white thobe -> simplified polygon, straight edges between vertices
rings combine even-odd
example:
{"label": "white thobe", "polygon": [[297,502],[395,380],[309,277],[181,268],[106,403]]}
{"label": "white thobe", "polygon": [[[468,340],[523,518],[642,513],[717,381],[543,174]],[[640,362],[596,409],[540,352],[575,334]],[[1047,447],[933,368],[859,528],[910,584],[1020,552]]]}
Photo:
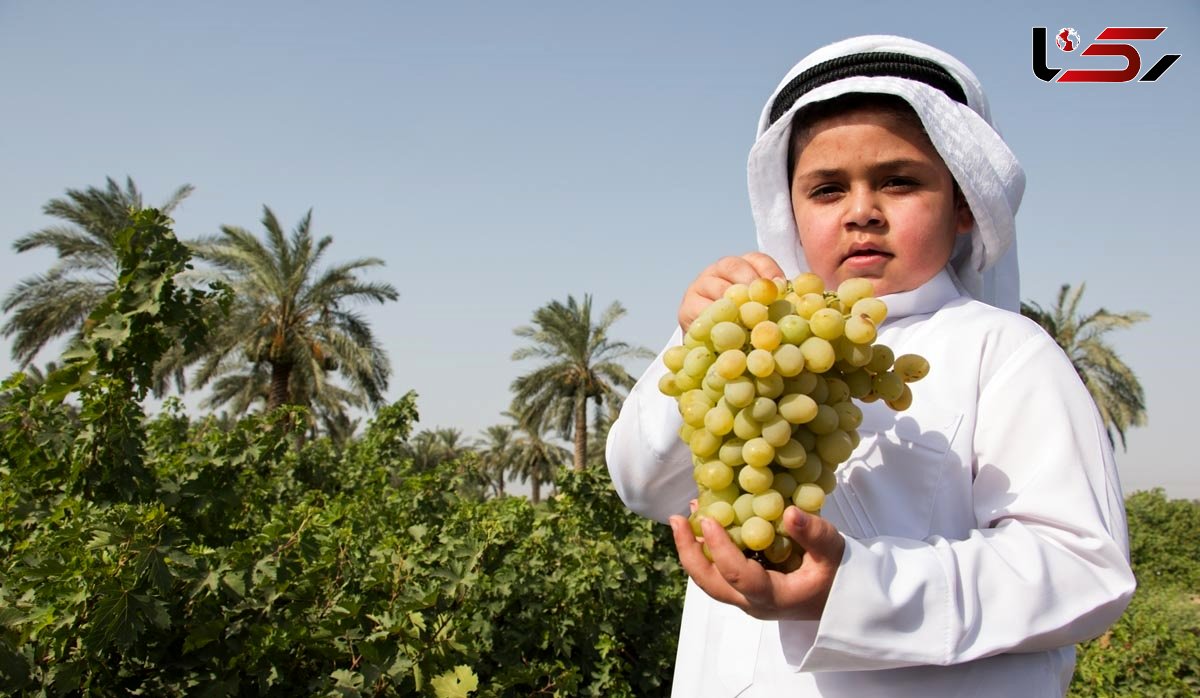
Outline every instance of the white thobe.
{"label": "white thobe", "polygon": [[[1067,357],[1046,333],[1025,318],[970,299],[944,271],[916,290],[884,297],[890,311],[877,339],[899,354],[916,353],[928,358],[932,371],[913,387],[913,406],[897,414],[880,402],[863,405],[862,439],[849,461],[837,470],[837,489],[827,498],[822,513],[845,536],[845,552],[820,621],[760,621],[709,597],[689,580],[679,642],[673,694],[682,698],[745,696],[963,696],[1007,698],[1064,695],[1074,668],[1074,644],[1102,633],[1123,611],[1136,585],[1129,566],[1123,503],[1111,450],[1095,406]],[[610,432],[606,456],[616,489],[631,510],[660,521],[686,510],[696,494],[690,454],[677,435],[681,420],[674,400],[659,393],[657,381],[666,370],[659,357],[638,381]]]}

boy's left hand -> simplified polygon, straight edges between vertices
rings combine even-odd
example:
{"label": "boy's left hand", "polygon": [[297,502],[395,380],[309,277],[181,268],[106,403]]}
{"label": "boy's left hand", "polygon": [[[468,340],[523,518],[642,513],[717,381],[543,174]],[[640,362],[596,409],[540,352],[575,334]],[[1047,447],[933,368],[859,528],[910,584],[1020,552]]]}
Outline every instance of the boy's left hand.
{"label": "boy's left hand", "polygon": [[821,616],[844,552],[845,542],[835,527],[827,521],[792,506],[784,512],[784,524],[790,538],[805,551],[802,563],[795,570],[785,573],[766,569],[755,561],[747,558],[718,523],[708,518],[702,520],[702,532],[713,558],[711,562],[703,554],[701,541],[696,539],[687,520],[681,516],[672,516],[670,522],[680,560],[688,575],[713,599],[739,607],[753,617],[766,620],[818,620]]}

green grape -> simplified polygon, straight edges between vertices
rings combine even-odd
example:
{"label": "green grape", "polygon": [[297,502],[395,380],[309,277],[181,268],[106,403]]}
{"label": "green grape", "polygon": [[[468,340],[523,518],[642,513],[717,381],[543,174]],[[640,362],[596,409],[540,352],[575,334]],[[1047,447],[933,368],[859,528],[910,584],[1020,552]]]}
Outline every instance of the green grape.
{"label": "green grape", "polygon": [[758,278],[750,283],[748,289],[750,300],[766,306],[775,300],[778,296],[778,288],[772,280],[764,278]]}
{"label": "green grape", "polygon": [[788,315],[779,319],[777,323],[783,336],[783,339],[787,344],[798,345],[812,335],[808,321],[804,318],[797,315]]}
{"label": "green grape", "polygon": [[751,331],[750,342],[757,349],[771,352],[780,346],[782,339],[782,333],[777,324],[768,319],[756,324]]}
{"label": "green grape", "polygon": [[904,384],[900,396],[892,400],[885,400],[885,404],[894,411],[902,411],[906,410],[911,406],[913,397],[911,390],[907,384]]}
{"label": "green grape", "polygon": [[683,342],[683,347],[689,351],[694,348],[706,345],[706,341],[695,338],[690,332],[684,333]]}
{"label": "green grape", "polygon": [[735,467],[746,464],[742,455],[742,449],[745,442],[739,438],[726,438],[721,445],[718,451],[718,457],[722,462],[731,467]]}
{"label": "green grape", "polygon": [[748,464],[739,470],[737,478],[739,485],[743,491],[753,494],[758,494],[764,492],[769,489],[773,480],[773,471],[768,467],[756,467]]}
{"label": "green grape", "polygon": [[756,348],[747,354],[746,365],[748,372],[754,376],[760,378],[766,377],[775,372],[775,362],[774,357],[770,351],[762,348]]}
{"label": "green grape", "polygon": [[894,362],[894,370],[905,384],[920,380],[928,374],[930,367],[929,363],[925,358],[915,354],[906,354],[896,358]]}
{"label": "green grape", "polygon": [[663,353],[663,361],[666,367],[672,372],[677,372],[683,369],[684,361],[689,351],[686,347],[679,345],[670,348]]}
{"label": "green grape", "polygon": [[848,433],[854,432],[862,423],[863,415],[861,409],[849,401],[843,401],[833,405],[834,410],[838,413],[839,419],[838,428]]}
{"label": "green grape", "polygon": [[791,469],[804,467],[808,459],[808,453],[802,444],[795,439],[791,439],[782,446],[777,448],[775,455],[775,461],[783,467]]}
{"label": "green grape", "polygon": [[774,369],[785,379],[799,375],[804,367],[804,356],[799,347],[793,344],[783,344],[773,351]]}
{"label": "green grape", "polygon": [[877,328],[887,318],[887,308],[883,301],[873,297],[869,297],[860,300],[853,304],[851,312],[854,315],[867,315]]}
{"label": "green grape", "polygon": [[746,331],[737,322],[726,321],[715,324],[710,333],[710,339],[716,352],[723,353],[733,350],[740,350],[746,342]]}
{"label": "green grape", "polygon": [[789,285],[787,281],[781,277],[777,277],[771,280],[776,284],[777,290],[777,295],[781,297],[787,293]]}
{"label": "green grape", "polygon": [[810,272],[804,272],[793,278],[791,282],[793,290],[798,295],[813,294],[822,295],[826,289],[823,281],[817,274]]}
{"label": "green grape", "polygon": [[905,385],[898,374],[891,372],[884,372],[876,375],[873,379],[873,391],[886,401],[899,399],[903,392]]}
{"label": "green grape", "polygon": [[723,401],[709,409],[705,416],[703,424],[705,429],[718,436],[723,436],[733,430],[734,421],[734,414]]}
{"label": "green grape", "polygon": [[777,414],[778,407],[775,401],[769,398],[763,397],[757,397],[749,408],[750,415],[756,421],[761,423],[773,417]]}
{"label": "green grape", "polygon": [[790,301],[781,298],[768,305],[768,320],[777,323],[784,318],[794,316],[794,306]]}
{"label": "green grape", "polygon": [[782,395],[784,388],[784,378],[775,372],[765,377],[756,378],[753,380],[757,396],[767,397],[774,399]]}
{"label": "green grape", "polygon": [[700,507],[703,507],[715,501],[723,501],[731,504],[742,494],[740,489],[733,479],[734,474],[732,468],[730,468],[730,483],[724,487],[719,489],[709,490],[703,494],[699,500]]}
{"label": "green grape", "polygon": [[728,381],[724,389],[724,396],[730,406],[737,409],[742,409],[749,405],[755,399],[756,395],[755,384],[751,379],[744,377],[737,377]]}
{"label": "green grape", "polygon": [[798,484],[815,481],[820,476],[823,467],[823,463],[818,455],[814,454],[809,456],[805,462],[800,466],[791,471]]}
{"label": "green grape", "polygon": [[715,301],[708,307],[707,311],[714,325],[714,330],[716,325],[725,322],[735,322],[738,318],[738,304],[732,300],[727,298],[722,298]]}
{"label": "green grape", "polygon": [[795,304],[796,313],[803,318],[810,321],[810,330],[811,328],[811,316],[816,312],[820,310],[826,309],[825,299],[822,295],[815,293],[800,294],[799,302]]}
{"label": "green grape", "polygon": [[829,467],[823,467],[821,472],[815,482],[827,496],[832,493],[836,487],[836,476],[834,470]]}
{"label": "green grape", "polygon": [[714,323],[711,318],[707,313],[701,313],[692,323],[688,330],[688,334],[694,338],[701,341],[707,341]]}
{"label": "green grape", "polygon": [[852,315],[845,321],[843,332],[846,338],[850,341],[856,344],[870,344],[876,337],[876,326],[869,316],[865,314],[859,315]]}
{"label": "green grape", "polygon": [[710,365],[715,361],[716,355],[706,346],[701,346],[690,350],[684,362],[684,372],[690,375],[700,377],[704,376]]}
{"label": "green grape", "polygon": [[724,528],[730,526],[734,521],[735,516],[733,507],[729,503],[722,501],[717,501],[708,505],[703,511],[703,515],[713,519]]}
{"label": "green grape", "polygon": [[713,387],[707,382],[701,382],[701,391],[711,400],[715,403],[715,402],[723,397],[723,389]]}
{"label": "green grape", "polygon": [[805,359],[806,368],[815,373],[823,373],[833,366],[836,359],[836,354],[832,345],[829,341],[818,336],[814,336],[805,340],[800,346]]}
{"label": "green grape", "polygon": [[[779,534],[774,537],[770,545],[762,551],[765,558],[770,562],[777,565],[781,565],[787,561],[793,552],[794,545],[790,538],[785,535]],[[782,522],[782,518],[778,521]]]}
{"label": "green grape", "polygon": [[848,431],[848,433],[851,438],[853,447],[856,449],[861,441],[861,437],[856,429]]}
{"label": "green grape", "polygon": [[801,393],[796,393],[783,396],[778,403],[778,410],[780,415],[791,424],[803,424],[809,422],[816,416],[818,408],[817,402],[809,396]]}
{"label": "green grape", "polygon": [[793,438],[801,444],[811,457],[815,453],[816,435],[806,425],[797,426],[793,431]]}
{"label": "green grape", "polygon": [[821,379],[816,373],[809,371],[805,371],[795,377],[787,380],[787,393],[802,393],[807,395],[811,395],[817,383]]}
{"label": "green grape", "polygon": [[864,370],[855,370],[855,371],[843,374],[842,378],[848,388],[850,396],[855,399],[860,399],[871,391],[872,380],[872,376]]}
{"label": "green grape", "polygon": [[750,409],[741,409],[734,417],[733,428],[733,432],[738,438],[747,440],[761,436],[761,423],[754,419],[750,413]]}
{"label": "green grape", "polygon": [[732,526],[727,531],[731,540],[739,549],[744,551],[746,549],[746,545],[742,537],[741,528],[740,526]]}
{"label": "green grape", "polygon": [[692,453],[699,457],[706,458],[715,454],[719,448],[721,443],[720,437],[713,434],[707,430],[702,428],[697,428],[692,434],[689,440],[689,446]]}
{"label": "green grape", "polygon": [[675,380],[675,376],[671,373],[667,373],[660,377],[658,384],[659,392],[671,397],[679,397],[682,393]]}
{"label": "green grape", "polygon": [[720,375],[716,370],[716,362],[707,371],[702,383],[702,387],[706,387],[714,389],[723,393],[723,389],[728,379]]}
{"label": "green grape", "polygon": [[701,386],[701,378],[687,373],[682,370],[674,374],[674,379],[677,387],[684,393],[697,388]]}
{"label": "green grape", "polygon": [[814,312],[809,319],[809,325],[812,332],[815,336],[830,341],[837,339],[843,335],[844,321],[841,313],[831,308],[823,308]]}
{"label": "green grape", "polygon": [[735,514],[735,521],[738,525],[742,525],[745,521],[754,516],[753,501],[756,495],[749,493],[743,493],[733,502],[733,506]]}
{"label": "green grape", "polygon": [[835,348],[840,362],[844,361],[850,369],[864,367],[871,361],[874,352],[873,345],[867,344],[857,344],[842,336],[837,342]]}
{"label": "green grape", "polygon": [[836,294],[841,303],[848,309],[861,300],[874,295],[874,288],[872,283],[868,279],[862,278],[851,278],[843,281],[837,288]]}
{"label": "green grape", "polygon": [[781,416],[777,415],[767,420],[762,423],[761,437],[773,447],[777,448],[781,447],[789,441],[791,436],[792,425]]}
{"label": "green grape", "polygon": [[775,537],[775,530],[771,523],[757,516],[753,516],[745,521],[741,526],[742,539],[749,549],[759,551],[764,550],[770,546]]}
{"label": "green grape", "polygon": [[696,428],[684,422],[679,429],[679,434],[680,438],[683,442],[688,443],[692,434],[693,434]]}
{"label": "green grape", "polygon": [[742,325],[747,328],[752,329],[759,323],[767,320],[769,316],[767,305],[750,300],[739,306],[739,316]]}
{"label": "green grape", "polygon": [[803,483],[798,486],[792,496],[793,503],[800,509],[809,513],[818,513],[823,505],[826,494],[826,492],[818,483]]}
{"label": "green grape", "polygon": [[749,467],[764,468],[770,464],[774,458],[775,454],[775,447],[762,437],[748,439],[743,447],[743,457]]}
{"label": "green grape", "polygon": [[817,376],[812,389],[808,394],[813,400],[820,404],[827,403],[829,394],[828,384],[824,376]]}
{"label": "green grape", "polygon": [[686,400],[681,399],[678,405],[685,424],[695,428],[699,428],[703,426],[707,412],[712,408],[713,403],[708,400],[707,396],[702,396],[701,398]]}
{"label": "green grape", "polygon": [[799,483],[791,472],[786,471],[776,472],[772,484],[772,489],[784,496],[790,496]]}
{"label": "green grape", "polygon": [[807,428],[814,434],[818,436],[830,433],[836,429],[840,421],[837,412],[830,406],[826,404],[819,404],[817,414],[811,421],[806,424]]}
{"label": "green grape", "polygon": [[879,344],[874,344],[872,356],[870,362],[865,367],[871,374],[878,374],[887,371],[892,367],[894,360],[894,354],[892,350],[885,345]]}
{"label": "green grape", "polygon": [[854,447],[851,438],[846,432],[839,429],[835,429],[827,434],[817,435],[817,452],[824,463],[829,464],[842,463],[849,459]]}
{"label": "green grape", "polygon": [[826,376],[825,381],[827,392],[825,404],[834,405],[838,403],[844,402],[850,399],[850,394],[848,385],[842,379],[832,376]]}
{"label": "green grape", "polygon": [[749,300],[748,286],[744,284],[736,283],[726,289],[722,297],[728,299],[735,303],[739,307]]}
{"label": "green grape", "polygon": [[746,369],[746,354],[740,349],[730,349],[720,353],[713,365],[713,370],[719,375],[727,381],[731,380],[743,375]]}
{"label": "green grape", "polygon": [[755,515],[767,521],[773,521],[779,518],[782,514],[785,507],[785,501],[782,495],[773,489],[768,490],[755,496],[752,504],[753,510]]}

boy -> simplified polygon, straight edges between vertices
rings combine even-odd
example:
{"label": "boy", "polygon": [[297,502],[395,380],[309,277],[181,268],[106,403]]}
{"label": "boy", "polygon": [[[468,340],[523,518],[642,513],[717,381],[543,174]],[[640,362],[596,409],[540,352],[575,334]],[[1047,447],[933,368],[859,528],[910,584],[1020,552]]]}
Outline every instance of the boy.
{"label": "boy", "polygon": [[741,555],[718,524],[702,524],[714,561],[708,562],[683,518],[695,493],[690,454],[677,435],[680,419],[673,400],[657,392],[662,360],[654,362],[631,392],[609,436],[608,464],[618,491],[630,509],[672,525],[681,561],[689,576],[674,686],[676,696],[1062,696],[1072,676],[1075,643],[1098,634],[1121,614],[1133,591],[1121,497],[1112,456],[1097,411],[1066,357],[1042,330],[1011,311],[1018,305],[1013,219],[1025,182],[1019,165],[989,123],[986,103],[975,76],[957,60],[931,47],[898,37],[872,36],[838,42],[809,56],[792,70],[766,105],[749,164],[749,187],[761,252],[717,261],[689,286],[679,311],[680,332],[731,284],[813,271],[831,288],[848,277],[868,277],[890,310],[877,339],[900,353],[918,353],[928,358],[933,370],[914,390],[914,406],[896,414],[880,403],[863,405],[862,439],[818,517],[790,508],[783,518],[790,536],[807,551],[801,567],[787,574],[767,571]]}

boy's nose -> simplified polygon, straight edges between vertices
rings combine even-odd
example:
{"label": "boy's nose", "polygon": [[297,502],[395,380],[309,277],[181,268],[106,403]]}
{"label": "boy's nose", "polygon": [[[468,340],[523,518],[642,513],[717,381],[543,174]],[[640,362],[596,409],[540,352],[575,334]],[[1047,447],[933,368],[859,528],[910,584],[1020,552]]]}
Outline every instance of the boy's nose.
{"label": "boy's nose", "polygon": [[844,221],[844,225],[862,228],[878,227],[883,223],[884,217],[882,211],[879,206],[874,192],[869,189],[864,188],[851,191],[845,200],[847,205]]}

